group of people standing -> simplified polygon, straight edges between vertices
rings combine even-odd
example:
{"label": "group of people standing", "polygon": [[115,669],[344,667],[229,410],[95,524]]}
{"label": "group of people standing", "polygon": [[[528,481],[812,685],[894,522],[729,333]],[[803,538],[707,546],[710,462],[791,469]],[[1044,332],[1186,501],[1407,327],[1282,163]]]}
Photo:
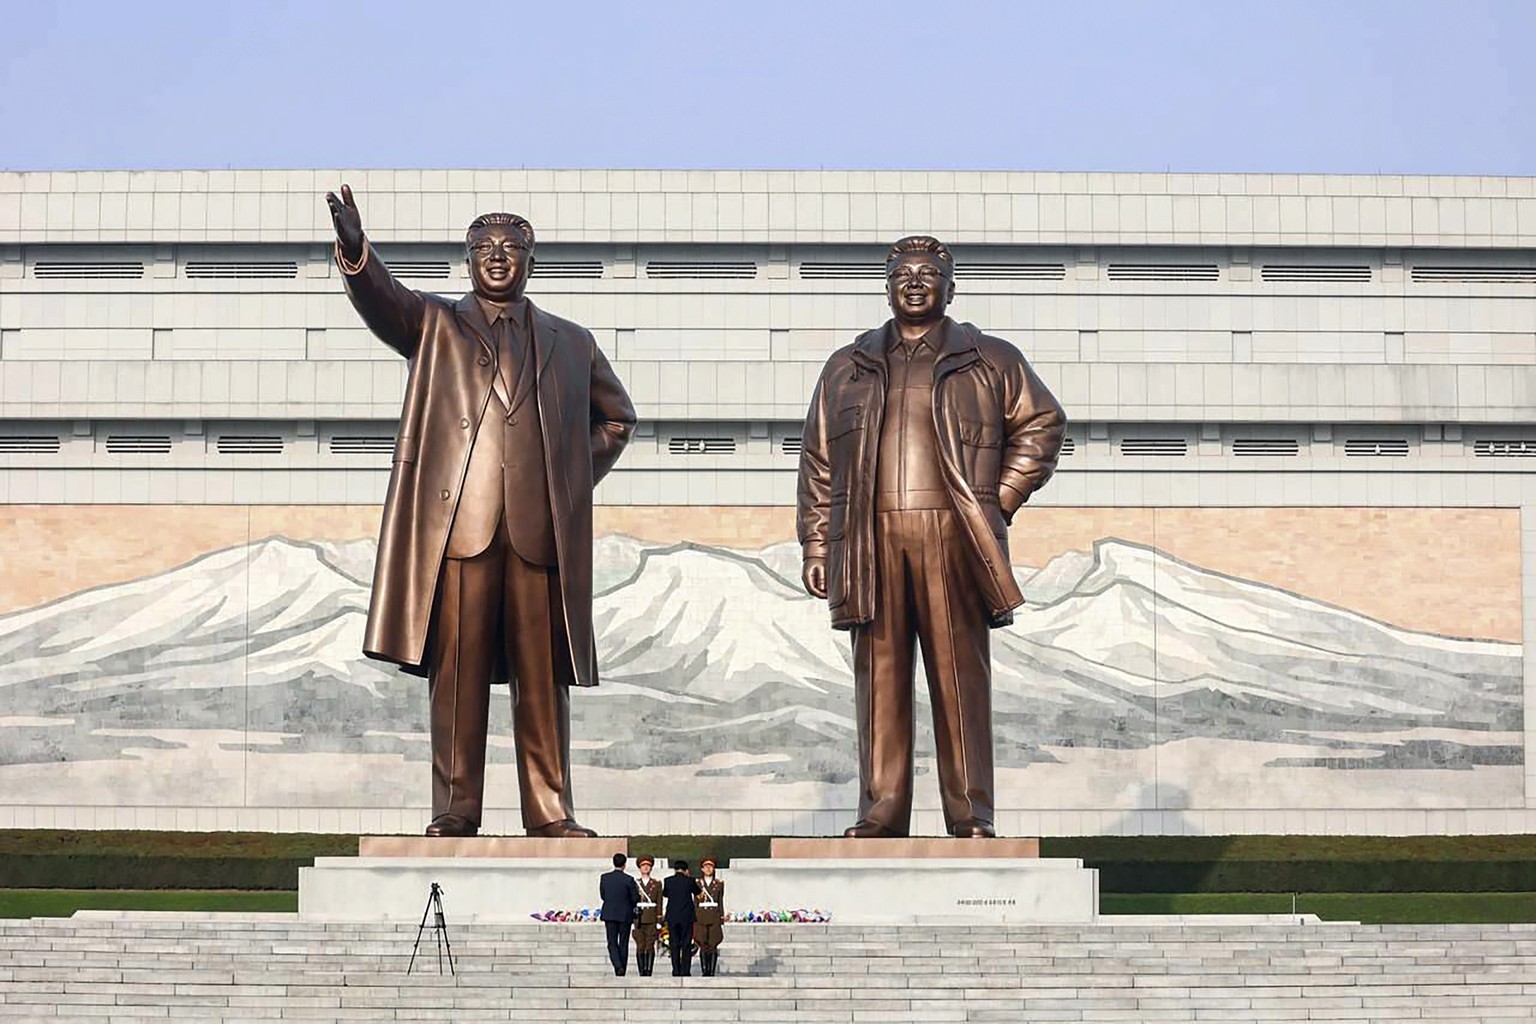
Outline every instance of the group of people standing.
{"label": "group of people standing", "polygon": [[723,936],[725,882],[716,875],[717,861],[709,856],[700,861],[701,878],[692,877],[687,860],[674,861],[674,874],[663,881],[652,877],[654,858],[645,855],[637,859],[639,878],[628,875],[626,854],[615,853],[612,870],[600,876],[601,917],[606,928],[608,953],[617,977],[627,973],[631,932],[635,941],[637,965],[641,976],[652,975],[661,926],[665,924],[674,978],[691,976],[694,945],[699,949],[703,977],[716,975]]}

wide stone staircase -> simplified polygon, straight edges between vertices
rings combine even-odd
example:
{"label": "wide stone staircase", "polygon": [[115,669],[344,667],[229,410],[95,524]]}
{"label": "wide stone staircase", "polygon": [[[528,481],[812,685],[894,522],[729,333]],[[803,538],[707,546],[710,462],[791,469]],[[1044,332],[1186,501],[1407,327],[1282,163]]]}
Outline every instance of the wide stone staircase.
{"label": "wide stone staircase", "polygon": [[0,922],[0,1022],[164,1018],[213,1022],[296,1020],[851,1022],[1032,1021],[1523,1021],[1536,1019],[1536,925],[1378,926],[1323,924],[1140,922],[1126,919],[1090,926],[858,926],[769,924],[729,926],[719,977],[673,979],[663,958],[654,977],[614,978],[607,963],[602,928],[586,924],[447,927],[457,975],[440,975],[430,928],[413,974],[405,974],[418,922],[389,925],[314,924],[286,915],[126,915]]}

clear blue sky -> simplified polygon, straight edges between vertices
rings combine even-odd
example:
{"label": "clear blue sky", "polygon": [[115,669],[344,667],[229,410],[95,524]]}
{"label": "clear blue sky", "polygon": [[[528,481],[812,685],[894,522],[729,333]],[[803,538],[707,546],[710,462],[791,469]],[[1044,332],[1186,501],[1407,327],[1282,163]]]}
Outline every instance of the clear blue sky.
{"label": "clear blue sky", "polygon": [[1536,174],[1536,0],[1213,0],[948,2],[609,2],[605,0],[438,2],[0,0],[0,167],[8,169],[239,167],[927,167],[1092,170],[1300,171]]}

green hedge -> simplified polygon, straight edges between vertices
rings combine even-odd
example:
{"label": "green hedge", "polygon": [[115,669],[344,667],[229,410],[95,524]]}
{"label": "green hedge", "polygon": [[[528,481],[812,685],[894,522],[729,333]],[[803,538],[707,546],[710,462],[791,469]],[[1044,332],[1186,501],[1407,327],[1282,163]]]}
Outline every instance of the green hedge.
{"label": "green hedge", "polygon": [[0,888],[135,889],[195,889],[296,890],[299,867],[311,865],[312,859],[232,857],[187,857],[74,854],[46,855],[16,854],[0,857]]}
{"label": "green hedge", "polygon": [[[1043,856],[1080,858],[1100,871],[1101,890],[1106,893],[1251,893],[1536,892],[1536,836],[1408,837],[1243,836],[1239,837],[1067,837],[1042,840]],[[15,830],[0,832],[0,888],[294,890],[299,870],[318,856],[355,855],[357,836],[290,833],[205,833]],[[768,857],[770,837],[658,835],[631,837],[630,854],[697,861],[708,853],[728,867],[732,859]]]}
{"label": "green hedge", "polygon": [[1377,837],[1286,836],[1194,837],[1067,837],[1042,840],[1042,856],[1080,858],[1100,871],[1100,890],[1107,893],[1274,893],[1503,892],[1536,891],[1536,836]]}
{"label": "green hedge", "polygon": [[0,888],[296,890],[299,867],[311,865],[315,856],[349,856],[357,853],[357,836],[293,833],[191,833],[140,831],[0,830]]}
{"label": "green hedge", "polygon": [[770,851],[771,836],[704,836],[682,835],[649,835],[631,837],[629,844],[630,857],[650,854],[660,862],[664,859],[685,859],[696,870],[700,859],[706,855],[714,857],[720,867],[728,867],[732,858],[768,858]]}

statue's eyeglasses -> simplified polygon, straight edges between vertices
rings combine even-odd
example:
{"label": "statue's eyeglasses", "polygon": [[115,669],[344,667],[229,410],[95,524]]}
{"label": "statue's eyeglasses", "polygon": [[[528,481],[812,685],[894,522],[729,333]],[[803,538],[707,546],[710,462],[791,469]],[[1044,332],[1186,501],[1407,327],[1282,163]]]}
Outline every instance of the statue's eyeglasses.
{"label": "statue's eyeglasses", "polygon": [[490,256],[498,251],[510,257],[517,251],[526,251],[528,247],[518,240],[509,238],[498,241],[486,240],[477,241],[468,248],[476,256]]}
{"label": "statue's eyeglasses", "polygon": [[889,280],[898,285],[904,285],[915,280],[928,284],[942,279],[946,276],[942,270],[930,265],[915,268],[904,266],[893,270],[888,276]]}

